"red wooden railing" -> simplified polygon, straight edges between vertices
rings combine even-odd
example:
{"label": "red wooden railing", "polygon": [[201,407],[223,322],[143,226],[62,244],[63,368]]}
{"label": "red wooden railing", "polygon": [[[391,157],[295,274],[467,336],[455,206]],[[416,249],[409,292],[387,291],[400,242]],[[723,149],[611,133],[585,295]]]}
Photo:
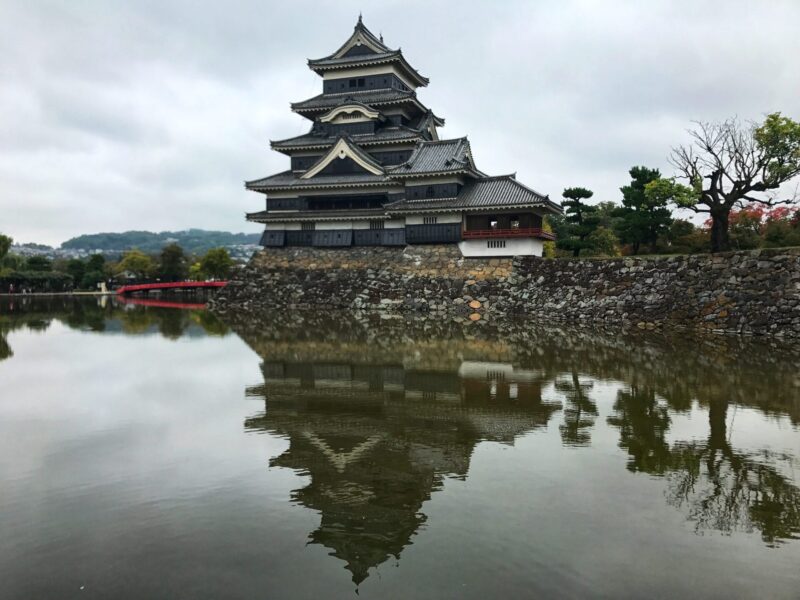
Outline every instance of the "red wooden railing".
{"label": "red wooden railing", "polygon": [[553,233],[545,231],[540,228],[517,228],[513,229],[500,229],[478,230],[466,230],[462,232],[463,238],[466,239],[506,238],[523,237],[535,237],[548,240],[555,240],[556,238]]}
{"label": "red wooden railing", "polygon": [[206,303],[193,303],[169,301],[143,298],[135,298],[122,295],[118,298],[121,303],[139,306],[162,308],[189,309],[190,310],[202,310],[206,309]]}
{"label": "red wooden railing", "polygon": [[181,282],[151,283],[130,285],[122,286],[115,291],[118,295],[155,290],[180,289],[219,288],[223,287],[229,282],[225,281],[185,281]]}

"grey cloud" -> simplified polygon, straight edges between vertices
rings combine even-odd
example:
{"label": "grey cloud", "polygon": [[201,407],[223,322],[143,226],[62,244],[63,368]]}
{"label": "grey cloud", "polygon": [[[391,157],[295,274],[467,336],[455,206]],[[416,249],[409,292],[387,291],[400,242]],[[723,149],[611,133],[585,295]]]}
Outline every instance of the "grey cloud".
{"label": "grey cloud", "polygon": [[0,229],[18,239],[56,243],[76,234],[98,230],[208,228],[258,230],[243,220],[243,212],[261,208],[262,197],[245,191],[241,182],[285,169],[289,159],[269,150],[268,141],[304,133],[310,122],[290,112],[289,103],[317,94],[321,88],[318,77],[306,68],[304,59],[329,53],[347,37],[361,8],[367,25],[403,52],[432,82],[419,96],[447,120],[443,136],[469,135],[480,168],[492,173],[517,172],[521,180],[556,199],[565,186],[582,185],[595,189],[597,200],[615,200],[632,164],[646,164],[670,173],[666,158],[670,147],[685,140],[692,119],[757,118],[775,109],[800,119],[799,4],[791,0],[766,3],[715,1],[703,2],[476,2],[387,1],[364,4],[359,2],[185,1],[6,0],[0,9]]}

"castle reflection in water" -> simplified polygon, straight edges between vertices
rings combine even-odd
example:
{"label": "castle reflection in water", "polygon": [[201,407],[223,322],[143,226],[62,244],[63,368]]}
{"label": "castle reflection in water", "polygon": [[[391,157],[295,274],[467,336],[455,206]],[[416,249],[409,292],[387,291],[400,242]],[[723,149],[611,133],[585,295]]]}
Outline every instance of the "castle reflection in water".
{"label": "castle reflection in water", "polygon": [[[512,445],[519,437],[555,423],[564,446],[590,447],[592,430],[599,425],[594,383],[611,380],[619,385],[611,413],[601,424],[619,434],[618,447],[627,454],[627,470],[665,477],[667,501],[685,512],[699,530],[758,531],[769,546],[800,536],[800,491],[779,463],[797,458],[733,448],[727,434],[728,406],[747,406],[800,423],[796,373],[775,364],[768,384],[757,376],[764,368],[748,345],[703,350],[688,342],[685,346],[553,330],[500,330],[419,322],[327,319],[317,315],[271,324],[250,322],[233,328],[262,358],[263,383],[247,388],[247,395],[265,400],[264,412],[246,420],[247,431],[262,431],[289,439],[289,449],[270,461],[271,466],[289,468],[309,477],[308,485],[293,492],[292,500],[321,514],[319,526],[308,536],[311,543],[323,545],[344,562],[356,585],[368,577],[370,569],[401,553],[426,520],[421,507],[448,477],[466,479],[475,447],[484,440]],[[709,430],[706,438],[667,442],[674,416],[694,409],[703,409]]]}
{"label": "castle reflection in water", "polygon": [[484,440],[513,444],[515,437],[544,426],[561,405],[542,401],[543,374],[532,371],[517,371],[509,364],[465,361],[453,371],[428,371],[399,364],[358,364],[321,361],[317,363],[266,361],[262,365],[265,383],[248,389],[248,395],[265,398],[266,412],[245,422],[248,429],[265,431],[289,438],[289,450],[270,461],[270,465],[294,469],[310,476],[310,485],[293,493],[293,500],[322,514],[320,526],[310,535],[310,540],[330,548],[333,555],[345,561],[357,584],[367,577],[369,569],[400,553],[426,519],[419,509],[446,476],[466,478],[475,445]]}

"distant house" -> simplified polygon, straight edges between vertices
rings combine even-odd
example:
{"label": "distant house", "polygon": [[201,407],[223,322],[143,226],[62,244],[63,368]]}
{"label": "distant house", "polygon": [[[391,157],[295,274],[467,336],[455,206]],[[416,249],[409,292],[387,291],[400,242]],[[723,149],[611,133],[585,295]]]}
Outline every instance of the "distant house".
{"label": "distant house", "polygon": [[515,175],[488,176],[477,168],[468,138],[439,139],[438,129],[445,121],[420,102],[415,91],[429,82],[408,63],[400,50],[391,49],[365,27],[360,17],[350,38],[332,55],[308,61],[309,67],[323,78],[322,94],[291,105],[293,111],[313,122],[308,134],[270,143],[273,149],[290,156],[290,169],[268,177],[246,182],[246,188],[266,195],[266,210],[246,215],[248,220],[266,225],[260,244],[271,247],[292,246],[340,247],[448,243],[457,244],[464,256],[542,255],[544,241],[554,238],[542,228],[544,215],[561,213],[560,205],[516,180]]}

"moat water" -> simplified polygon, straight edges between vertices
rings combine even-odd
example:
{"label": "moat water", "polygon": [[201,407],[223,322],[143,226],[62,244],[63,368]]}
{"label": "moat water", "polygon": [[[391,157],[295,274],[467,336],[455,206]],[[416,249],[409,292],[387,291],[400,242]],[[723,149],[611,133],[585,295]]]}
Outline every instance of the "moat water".
{"label": "moat water", "polygon": [[277,313],[228,325],[199,309],[117,304],[114,300],[0,300],[0,598],[569,598],[800,598],[800,351],[759,341],[576,330],[529,324],[459,324],[369,316]]}

